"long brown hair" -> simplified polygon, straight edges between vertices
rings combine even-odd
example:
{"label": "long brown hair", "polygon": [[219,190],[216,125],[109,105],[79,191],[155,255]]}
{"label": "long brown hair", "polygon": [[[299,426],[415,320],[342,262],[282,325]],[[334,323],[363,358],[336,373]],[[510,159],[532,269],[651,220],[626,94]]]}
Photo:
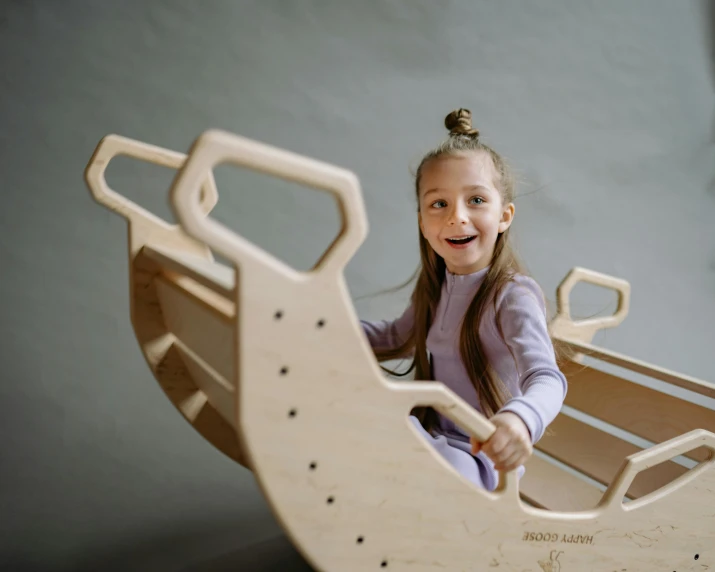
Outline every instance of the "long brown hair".
{"label": "long brown hair", "polygon": [[[508,398],[503,384],[489,364],[479,336],[479,325],[489,302],[493,303],[495,308],[499,293],[515,274],[524,272],[524,268],[518,259],[509,241],[509,228],[498,236],[488,270],[465,315],[460,335],[460,353],[467,372],[477,392],[484,414],[489,418],[500,409]],[[435,316],[445,276],[446,265],[444,259],[435,252],[422,234],[418,231],[421,262],[411,299],[414,315],[414,324],[403,343],[394,349],[375,351],[376,359],[381,362],[413,356],[412,364],[406,372],[400,373],[384,368],[389,373],[396,375],[406,375],[413,370],[415,380],[432,380],[432,373],[426,346],[427,335]],[[426,164],[435,159],[452,154],[468,152],[486,153],[492,159],[497,175],[494,184],[499,191],[504,205],[514,201],[514,179],[504,159],[491,148],[479,140],[479,131],[471,126],[471,112],[466,109],[459,109],[450,113],[445,119],[445,125],[449,132],[449,137],[423,157],[416,172],[415,189],[419,205],[419,189],[421,174]],[[414,412],[428,430],[438,422],[435,412],[429,408],[420,408]]]}

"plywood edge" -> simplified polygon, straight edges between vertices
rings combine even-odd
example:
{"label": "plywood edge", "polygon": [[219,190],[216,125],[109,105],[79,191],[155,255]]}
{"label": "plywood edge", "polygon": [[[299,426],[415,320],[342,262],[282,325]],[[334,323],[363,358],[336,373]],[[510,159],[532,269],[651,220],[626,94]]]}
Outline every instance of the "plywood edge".
{"label": "plywood edge", "polygon": [[237,427],[235,396],[234,388],[216,372],[213,368],[177,339],[175,343],[183,361],[196,386],[207,396],[209,402],[233,428]]}
{"label": "plywood edge", "polygon": [[191,297],[200,306],[215,315],[218,319],[231,324],[235,318],[235,303],[191,278],[171,271],[165,271],[156,277],[157,282],[162,284]]}
{"label": "plywood edge", "polygon": [[715,384],[689,376],[648,364],[648,363],[608,350],[590,344],[563,338],[556,338],[571,350],[653,378],[710,398],[715,398]]}
{"label": "plywood edge", "polygon": [[184,251],[170,248],[156,244],[145,245],[143,250],[147,257],[158,263],[162,269],[180,275],[184,275],[194,280],[203,286],[227,298],[232,298],[235,285],[235,270],[232,268],[206,258],[188,253]]}

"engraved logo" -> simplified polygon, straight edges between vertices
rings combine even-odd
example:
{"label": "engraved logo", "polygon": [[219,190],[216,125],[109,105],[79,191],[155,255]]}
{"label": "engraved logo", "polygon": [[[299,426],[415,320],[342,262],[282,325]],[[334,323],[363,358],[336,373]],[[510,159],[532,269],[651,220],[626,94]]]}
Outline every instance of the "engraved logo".
{"label": "engraved logo", "polygon": [[539,566],[541,567],[544,572],[561,572],[561,564],[558,560],[563,551],[552,550],[550,554],[549,560],[542,560],[538,561]]}

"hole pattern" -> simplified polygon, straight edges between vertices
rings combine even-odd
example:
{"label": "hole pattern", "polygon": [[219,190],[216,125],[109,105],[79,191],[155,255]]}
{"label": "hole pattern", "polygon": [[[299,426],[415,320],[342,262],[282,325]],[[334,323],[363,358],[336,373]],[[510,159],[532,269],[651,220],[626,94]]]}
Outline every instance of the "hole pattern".
{"label": "hole pattern", "polygon": [[[280,320],[283,316],[283,310],[277,310],[274,315],[274,320]],[[296,417],[298,412],[296,408],[292,408],[288,413],[288,417],[292,418]],[[317,461],[312,461],[309,465],[309,470],[313,471],[317,470],[318,465]],[[323,328],[326,324],[326,320],[321,318],[316,323],[317,328]],[[280,370],[280,375],[284,376],[288,374],[289,369],[287,366],[283,366]],[[357,536],[356,543],[360,545],[364,543],[365,539],[364,536]],[[327,504],[334,504],[335,500],[334,496],[329,496],[326,500]],[[382,568],[386,568],[388,564],[387,560],[383,560],[380,565]]]}

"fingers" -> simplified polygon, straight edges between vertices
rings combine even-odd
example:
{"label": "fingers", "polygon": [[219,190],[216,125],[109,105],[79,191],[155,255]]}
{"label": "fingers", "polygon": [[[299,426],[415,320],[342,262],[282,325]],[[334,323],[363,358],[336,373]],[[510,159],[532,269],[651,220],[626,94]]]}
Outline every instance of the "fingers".
{"label": "fingers", "polygon": [[506,429],[499,428],[492,436],[489,440],[482,445],[481,450],[494,462],[496,471],[510,471],[515,469],[525,462],[531,454],[532,450],[530,443],[525,441],[517,435],[513,435]]}
{"label": "fingers", "polygon": [[490,457],[494,463],[495,470],[508,472],[513,470],[524,464],[530,455],[529,453],[521,450],[509,450],[494,458],[495,457]]}
{"label": "fingers", "polygon": [[498,428],[491,437],[491,438],[484,443],[482,447],[482,451],[495,462],[504,454],[506,449],[512,440],[506,431],[501,428]]}
{"label": "fingers", "polygon": [[480,451],[482,448],[482,443],[478,441],[473,437],[470,438],[471,449],[472,455],[477,455]]}
{"label": "fingers", "polygon": [[476,455],[481,451],[491,459],[497,471],[511,471],[524,464],[532,453],[532,444],[529,430],[525,423],[515,414],[507,412],[495,415],[492,419],[496,427],[495,431],[487,441],[483,443],[478,442],[474,436],[470,438],[472,455]]}
{"label": "fingers", "polygon": [[516,469],[521,465],[525,463],[529,455],[517,450],[512,454],[504,459],[500,459],[499,461],[495,462],[495,470],[508,472]]}

